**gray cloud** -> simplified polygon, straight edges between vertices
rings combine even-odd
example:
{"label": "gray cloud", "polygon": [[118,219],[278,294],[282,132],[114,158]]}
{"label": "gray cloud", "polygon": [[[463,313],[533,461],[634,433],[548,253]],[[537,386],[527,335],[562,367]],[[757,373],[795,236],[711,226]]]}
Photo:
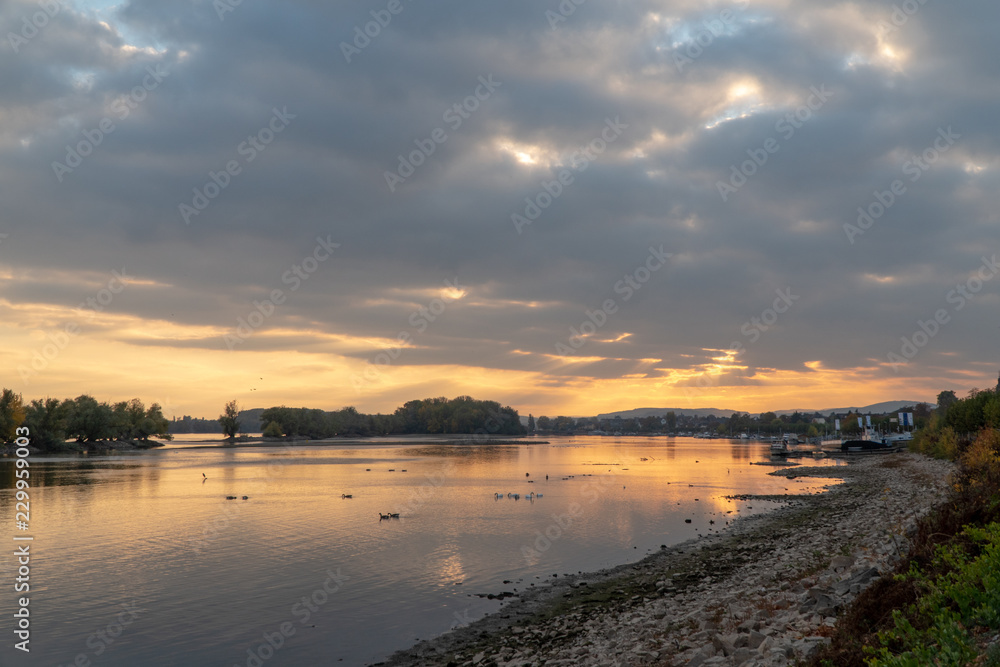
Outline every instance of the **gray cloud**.
{"label": "gray cloud", "polygon": [[[333,345],[315,333],[374,339],[393,339],[445,281],[457,276],[469,293],[418,335],[397,366],[455,364],[584,378],[657,377],[664,368],[697,368],[733,342],[743,342],[745,371],[731,371],[718,381],[727,386],[755,385],[755,369],[798,369],[817,359],[828,368],[874,367],[925,319],[1000,246],[997,227],[996,5],[985,1],[953,6],[929,3],[893,33],[878,28],[892,13],[893,3],[714,4],[686,2],[586,3],[552,31],[544,13],[558,3],[409,3],[348,65],[340,46],[384,4],[347,8],[322,2],[242,3],[220,21],[209,1],[174,3],[133,0],[106,26],[85,12],[66,9],[15,55],[6,44],[0,64],[0,184],[5,239],[0,258],[16,277],[54,269],[102,274],[124,265],[145,281],[116,300],[115,312],[226,331],[282,281],[283,272],[309,255],[318,235],[343,245],[270,319],[265,328],[300,329],[301,335],[254,336],[243,349],[308,351],[369,359],[382,348]],[[951,365],[972,370],[995,354],[997,282],[990,282],[905,371],[939,373]],[[940,127],[962,135],[871,227],[850,243],[843,226],[903,173],[903,163],[932,145]],[[579,354],[606,359],[563,366],[547,355],[608,298],[621,307]],[[76,304],[88,289],[71,283],[16,280],[4,297],[13,303]],[[725,8],[736,8],[737,23],[679,72],[674,39],[696,33]],[[440,126],[449,138],[392,194],[383,174]],[[177,209],[233,159],[242,169],[188,226]],[[626,302],[614,286],[660,244],[675,257]],[[510,220],[566,168],[575,180],[519,235]],[[107,117],[116,127],[61,183],[51,167]],[[771,137],[781,146],[726,202],[716,186]],[[479,77],[493,74],[503,85],[455,130],[444,121],[445,111],[474,93]],[[752,344],[740,327],[766,310],[783,287],[802,297]],[[599,137],[607,119],[618,117],[629,127],[581,172],[571,168],[572,153]],[[251,163],[239,148],[266,126],[276,107],[296,116]],[[775,127],[821,85],[833,96],[786,138]],[[170,74],[123,118],[114,106],[159,65]],[[36,3],[14,0],[0,11],[4,35],[38,7]],[[225,351],[219,335],[170,344]],[[520,164],[517,151],[533,152],[536,164]]]}

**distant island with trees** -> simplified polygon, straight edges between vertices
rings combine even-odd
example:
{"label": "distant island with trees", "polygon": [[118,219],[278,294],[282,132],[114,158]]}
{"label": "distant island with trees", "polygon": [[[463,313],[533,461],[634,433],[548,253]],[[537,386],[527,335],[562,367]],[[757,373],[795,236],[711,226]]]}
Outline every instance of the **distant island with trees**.
{"label": "distant island with trees", "polygon": [[[497,402],[461,396],[454,399],[436,398],[409,401],[390,414],[362,414],[352,406],[336,411],[281,406],[240,412],[236,401],[228,402],[218,420],[198,420],[214,428],[189,432],[219,433],[231,439],[246,431],[261,432],[267,439],[319,439],[400,434],[464,434],[484,436],[522,436],[528,434],[516,410]],[[152,438],[172,439],[171,426],[179,422],[165,419],[160,404],[154,403],[147,408],[139,398],[115,403],[102,402],[87,394],[73,399],[37,399],[25,404],[21,396],[4,388],[0,394],[0,443],[14,442],[17,427],[27,426],[31,445],[46,452],[112,449],[139,449],[159,446]]]}
{"label": "distant island with trees", "polygon": [[[156,446],[149,438],[155,436],[168,438],[169,421],[163,416],[161,406],[155,402],[148,407],[138,398],[114,403],[100,402],[90,395],[81,395],[74,399],[57,400],[53,398],[37,399],[25,404],[19,394],[5,388],[0,393],[0,443],[14,442],[17,427],[28,427],[30,444],[43,451],[56,451],[67,449],[122,448],[128,444],[135,449]],[[75,441],[76,446],[68,445],[67,440]],[[117,443],[118,447],[112,447],[107,443]]]}
{"label": "distant island with trees", "polygon": [[[166,419],[159,404],[144,405],[139,398],[114,403],[102,402],[87,394],[71,399],[40,398],[27,403],[10,389],[0,391],[0,444],[13,442],[17,426],[28,426],[31,445],[46,452],[112,449],[142,449],[161,445],[152,438],[170,440],[175,433],[219,434],[233,441],[241,434],[262,433],[265,440],[315,440],[332,438],[419,434],[496,436],[618,434],[654,435],[707,434],[738,437],[742,433],[768,435],[791,433],[813,437],[834,433],[834,419],[840,419],[840,434],[848,438],[859,433],[858,417],[869,417],[874,427],[883,431],[896,430],[895,412],[875,415],[851,411],[842,414],[796,413],[780,415],[768,411],[755,416],[740,411],[727,416],[678,415],[672,411],[644,417],[578,418],[529,415],[524,426],[517,410],[497,402],[462,396],[452,399],[442,397],[408,401],[390,414],[365,414],[350,406],[334,411],[313,408],[280,406],[240,410],[236,401],[229,401],[217,419]],[[920,403],[900,411],[913,412],[917,429],[929,425],[934,412],[927,403]],[[943,414],[959,400],[952,390],[938,394],[938,413]],[[991,403],[981,411],[1000,410]],[[983,393],[973,389],[969,397]]]}

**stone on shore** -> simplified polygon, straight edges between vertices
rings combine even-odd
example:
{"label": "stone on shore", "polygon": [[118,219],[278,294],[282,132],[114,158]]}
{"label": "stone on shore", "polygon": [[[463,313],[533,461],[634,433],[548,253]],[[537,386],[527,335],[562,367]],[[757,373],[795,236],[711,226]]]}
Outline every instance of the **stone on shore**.
{"label": "stone on shore", "polygon": [[[838,613],[883,573],[889,573],[908,548],[919,520],[944,498],[951,464],[908,453],[860,459],[847,466],[824,468],[795,468],[794,476],[841,477],[846,481],[823,494],[788,497],[786,506],[769,514],[737,521],[726,531],[655,553],[641,562],[586,576],[561,578],[548,592],[534,591],[497,614],[393,656],[386,665],[524,665],[637,666],[663,664],[708,667],[715,665],[756,667],[789,665],[813,657],[825,641]],[[545,612],[558,603],[559,614]]]}

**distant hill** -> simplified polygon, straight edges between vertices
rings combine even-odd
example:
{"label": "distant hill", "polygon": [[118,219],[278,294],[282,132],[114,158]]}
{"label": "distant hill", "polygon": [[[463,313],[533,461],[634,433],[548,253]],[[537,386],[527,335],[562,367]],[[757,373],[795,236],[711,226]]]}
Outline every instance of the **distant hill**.
{"label": "distant hill", "polygon": [[[661,416],[672,410],[677,416],[690,416],[703,417],[714,414],[719,417],[728,417],[739,410],[730,409],[708,408],[688,409],[664,407],[666,408],[641,408],[598,414],[598,419],[612,419],[617,416],[623,419],[640,418],[651,416]],[[833,408],[816,410],[812,408],[774,411],[778,415],[788,415],[797,412],[808,414],[818,412],[823,415],[827,415],[831,413],[845,413],[851,411],[856,411],[865,414],[869,413],[880,414],[891,412],[898,412],[902,407],[913,406],[922,401],[888,401],[864,406],[853,406],[841,408]],[[931,407],[935,407],[935,403],[927,402]],[[750,413],[755,416],[760,413]]]}

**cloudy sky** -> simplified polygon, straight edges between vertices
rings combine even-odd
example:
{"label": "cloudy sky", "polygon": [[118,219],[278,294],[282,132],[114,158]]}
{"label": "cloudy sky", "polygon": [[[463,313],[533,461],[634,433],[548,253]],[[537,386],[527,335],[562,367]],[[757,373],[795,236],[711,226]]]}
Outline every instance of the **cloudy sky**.
{"label": "cloudy sky", "polygon": [[0,10],[0,357],[4,384],[31,398],[89,393],[108,401],[137,396],[164,404],[168,415],[214,416],[233,397],[246,407],[282,404],[385,412],[412,398],[468,394],[509,404],[526,414],[586,414],[644,406],[713,407],[750,410],[859,405],[888,399],[933,399],[939,390],[994,386],[1000,361],[998,338],[998,131],[1000,112],[1000,9],[995,1],[639,0],[634,2],[538,0],[334,3],[317,0],[124,0],[4,0]]}

